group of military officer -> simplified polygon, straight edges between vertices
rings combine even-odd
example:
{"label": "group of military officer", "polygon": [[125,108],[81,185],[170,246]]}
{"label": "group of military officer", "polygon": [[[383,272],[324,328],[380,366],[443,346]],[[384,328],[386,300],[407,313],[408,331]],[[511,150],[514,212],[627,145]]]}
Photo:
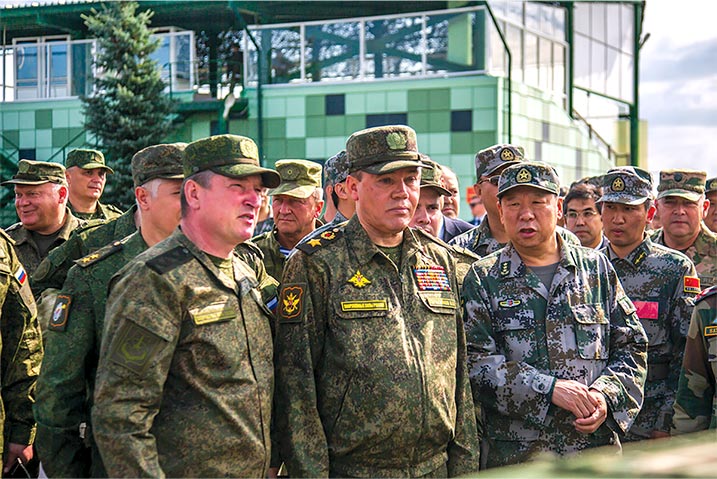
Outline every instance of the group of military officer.
{"label": "group of military officer", "polygon": [[[0,247],[2,314],[2,393],[6,444],[5,473],[33,458],[32,444],[49,477],[274,476],[282,465],[288,476],[453,477],[483,468],[519,463],[543,451],[566,454],[594,447],[715,427],[713,350],[717,345],[717,287],[701,290],[717,276],[717,238],[705,225],[717,179],[706,182],[703,171],[662,171],[655,202],[650,174],[636,167],[619,167],[562,198],[558,174],[550,164],[527,161],[520,145],[495,145],[477,153],[475,193],[485,205],[486,217],[477,228],[458,219],[457,185],[453,173],[420,152],[413,129],[398,125],[359,130],[348,139],[344,150],[320,165],[307,160],[280,160],[274,170],[260,167],[257,145],[245,136],[219,135],[187,143],[152,145],[131,158],[136,204],[122,215],[99,202],[109,168],[98,150],[75,150],[62,165],[22,160],[12,180],[20,223],[9,228]],[[251,242],[264,196],[270,195],[274,222]],[[664,228],[648,230],[656,210]],[[600,217],[600,233],[585,226]]]}

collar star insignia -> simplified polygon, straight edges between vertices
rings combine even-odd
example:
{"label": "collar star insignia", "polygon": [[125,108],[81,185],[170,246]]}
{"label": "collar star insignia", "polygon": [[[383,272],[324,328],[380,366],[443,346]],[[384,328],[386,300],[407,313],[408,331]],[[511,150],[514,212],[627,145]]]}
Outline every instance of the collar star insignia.
{"label": "collar star insignia", "polygon": [[321,242],[320,239],[312,239],[308,241],[309,245],[313,247],[321,246]]}
{"label": "collar star insignia", "polygon": [[523,168],[517,173],[516,178],[517,183],[526,183],[531,181],[532,180],[532,176],[530,172],[530,171],[525,168]]}
{"label": "collar star insignia", "polygon": [[358,288],[362,288],[366,286],[372,282],[361,274],[358,269],[355,274],[347,281]]}

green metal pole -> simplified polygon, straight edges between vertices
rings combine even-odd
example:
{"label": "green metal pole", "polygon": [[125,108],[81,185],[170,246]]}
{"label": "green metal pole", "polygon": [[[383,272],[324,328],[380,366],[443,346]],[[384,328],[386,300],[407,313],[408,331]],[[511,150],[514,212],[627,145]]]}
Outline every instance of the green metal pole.
{"label": "green metal pole", "polygon": [[574,118],[573,113],[573,104],[574,68],[574,5],[572,1],[566,3],[566,41],[568,44],[567,61],[566,88],[566,108],[568,113],[571,118]]}
{"label": "green metal pole", "polygon": [[634,40],[633,45],[634,51],[633,74],[633,102],[630,108],[630,161],[632,166],[639,166],[639,127],[639,77],[640,41],[642,34],[641,28],[642,26],[643,3],[636,3],[634,6]]}

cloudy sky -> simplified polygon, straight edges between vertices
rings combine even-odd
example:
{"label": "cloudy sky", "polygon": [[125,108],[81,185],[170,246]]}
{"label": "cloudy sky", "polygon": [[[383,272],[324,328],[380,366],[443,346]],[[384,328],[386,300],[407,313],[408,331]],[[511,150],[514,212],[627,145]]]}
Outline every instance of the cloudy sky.
{"label": "cloudy sky", "polygon": [[687,167],[706,170],[709,178],[717,176],[717,30],[714,25],[717,14],[717,2],[713,0],[683,0],[679,2],[664,0],[647,0],[645,16],[644,31],[651,34],[641,52],[641,117],[648,121],[648,153],[649,169],[653,171],[675,167]]}

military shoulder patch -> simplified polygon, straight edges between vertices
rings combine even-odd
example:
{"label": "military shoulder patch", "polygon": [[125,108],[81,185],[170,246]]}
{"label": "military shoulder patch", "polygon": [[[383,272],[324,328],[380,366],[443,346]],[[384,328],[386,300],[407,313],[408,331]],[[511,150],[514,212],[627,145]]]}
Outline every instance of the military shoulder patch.
{"label": "military shoulder patch", "polygon": [[149,268],[160,274],[164,274],[190,261],[192,257],[191,252],[185,247],[180,245],[163,253],[147,261],[146,264]]}
{"label": "military shoulder patch", "polygon": [[704,331],[704,337],[708,337],[717,336],[717,326],[705,326]]}
{"label": "military shoulder patch", "polygon": [[123,249],[124,240],[120,241],[115,241],[108,245],[73,262],[83,268],[85,268]]}
{"label": "military shoulder patch", "polygon": [[122,366],[139,375],[143,373],[159,349],[165,341],[161,337],[131,321],[124,320],[118,331],[112,344],[109,356],[110,361]]}
{"label": "military shoulder patch", "polygon": [[306,285],[301,283],[295,284],[283,285],[280,292],[278,303],[278,314],[280,322],[285,323],[301,322],[304,312]]}
{"label": "military shoulder patch", "polygon": [[335,241],[343,236],[343,227],[337,226],[326,230],[308,240],[300,242],[296,247],[298,249],[308,254],[312,254],[319,249]]}
{"label": "military shoulder patch", "polygon": [[701,301],[702,300],[715,294],[717,294],[717,285],[715,285],[711,287],[704,290],[695,298],[695,302]]}
{"label": "military shoulder patch", "polygon": [[700,283],[700,279],[697,277],[686,276],[683,278],[684,292],[689,293],[698,294],[701,292]]}
{"label": "military shoulder patch", "polygon": [[50,319],[49,330],[61,332],[66,330],[72,300],[71,296],[63,294],[58,295],[52,311],[52,315]]}

